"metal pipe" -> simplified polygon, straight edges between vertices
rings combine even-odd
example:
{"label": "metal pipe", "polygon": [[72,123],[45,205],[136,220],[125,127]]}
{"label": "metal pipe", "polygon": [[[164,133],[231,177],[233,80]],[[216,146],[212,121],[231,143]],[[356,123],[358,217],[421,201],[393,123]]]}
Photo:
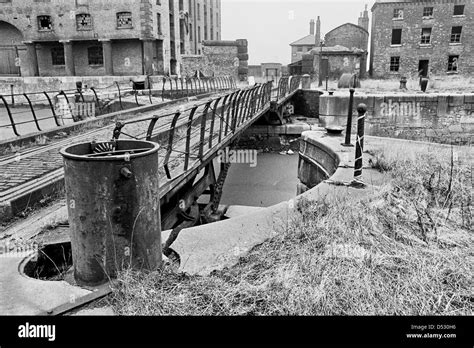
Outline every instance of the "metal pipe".
{"label": "metal pipe", "polygon": [[350,139],[351,137],[352,118],[354,94],[355,90],[354,88],[350,88],[350,96],[348,109],[348,113],[346,129],[345,140],[344,144],[341,145],[345,146],[353,146]]}
{"label": "metal pipe", "polygon": [[14,94],[14,85],[12,84],[10,85],[11,91],[11,103],[14,108],[15,103]]}

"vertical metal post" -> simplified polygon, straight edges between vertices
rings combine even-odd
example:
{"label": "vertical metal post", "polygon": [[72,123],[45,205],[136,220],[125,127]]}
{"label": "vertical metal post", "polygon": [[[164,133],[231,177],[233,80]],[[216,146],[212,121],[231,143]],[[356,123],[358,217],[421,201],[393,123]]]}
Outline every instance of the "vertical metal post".
{"label": "vertical metal post", "polygon": [[354,179],[351,186],[360,187],[364,187],[365,185],[362,180],[363,162],[363,149],[364,145],[365,123],[365,119],[367,110],[367,106],[364,104],[359,104],[357,108],[358,116],[357,132],[356,145],[355,164],[354,171]]}
{"label": "vertical metal post", "polygon": [[122,100],[120,87],[118,83],[119,82],[115,82],[116,86],[118,90],[119,96],[119,101],[121,110],[123,110]]}
{"label": "vertical metal post", "polygon": [[11,104],[13,108],[15,104],[14,93],[14,85],[12,84],[10,85],[11,91]]}
{"label": "vertical metal post", "polygon": [[354,88],[350,88],[350,94],[348,112],[347,122],[346,129],[345,140],[344,144],[341,145],[345,146],[353,146],[350,139],[351,137],[352,118],[354,94],[355,90]]}
{"label": "vertical metal post", "polygon": [[326,91],[328,91],[328,81],[329,77],[330,76],[326,75]]}
{"label": "vertical metal post", "polygon": [[168,164],[169,164],[169,160],[172,152],[173,143],[176,124],[181,114],[178,110],[174,116],[172,121],[171,124],[169,132],[168,145],[167,151],[163,162],[165,171],[166,174],[168,179],[172,179],[171,175]]}
{"label": "vertical metal post", "polygon": [[162,101],[164,101],[164,94],[166,82],[166,78],[164,77],[163,77],[162,94]]}
{"label": "vertical metal post", "polygon": [[219,103],[221,99],[221,97],[220,97],[215,100],[215,103],[212,109],[212,116],[210,128],[209,145],[209,149],[211,149],[213,144],[214,130],[216,115]]}
{"label": "vertical metal post", "polygon": [[148,74],[147,78],[148,82],[149,98],[150,104],[153,104],[152,99],[152,82],[150,77]]}
{"label": "vertical metal post", "polygon": [[185,151],[184,171],[188,171],[187,170],[189,166],[191,152],[190,154],[191,147],[191,143],[192,127],[193,118],[199,106],[195,106],[191,111],[191,112],[188,119],[187,127]]}

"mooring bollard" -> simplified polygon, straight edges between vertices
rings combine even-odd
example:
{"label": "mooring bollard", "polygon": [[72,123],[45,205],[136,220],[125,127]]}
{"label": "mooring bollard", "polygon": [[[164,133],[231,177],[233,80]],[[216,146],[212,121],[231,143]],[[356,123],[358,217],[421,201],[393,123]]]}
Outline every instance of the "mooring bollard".
{"label": "mooring bollard", "polygon": [[346,126],[345,141],[342,145],[344,146],[351,147],[353,146],[350,139],[351,137],[352,120],[353,106],[354,96],[355,90],[354,88],[350,88],[350,94],[348,111],[347,124]]}
{"label": "mooring bollard", "polygon": [[402,78],[401,76],[400,83],[400,89],[405,90],[407,89],[407,78],[403,76]]}
{"label": "mooring bollard", "polygon": [[364,187],[365,185],[362,180],[363,162],[363,147],[364,143],[365,123],[365,119],[367,110],[367,106],[364,104],[359,104],[357,108],[358,116],[357,130],[356,145],[355,164],[354,169],[354,179],[351,186],[360,187]]}
{"label": "mooring bollard", "polygon": [[75,144],[60,150],[64,158],[65,186],[69,219],[74,271],[74,278],[79,285],[94,286],[104,283],[115,277],[117,272],[128,267],[139,269],[154,270],[161,266],[162,257],[158,171],[158,153],[159,145],[148,141],[119,140],[108,142]]}

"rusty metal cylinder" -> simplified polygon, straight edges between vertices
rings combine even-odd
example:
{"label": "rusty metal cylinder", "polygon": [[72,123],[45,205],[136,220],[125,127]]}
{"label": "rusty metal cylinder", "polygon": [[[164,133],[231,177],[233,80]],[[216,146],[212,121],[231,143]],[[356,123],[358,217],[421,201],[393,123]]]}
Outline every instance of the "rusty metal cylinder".
{"label": "rusty metal cylinder", "polygon": [[69,218],[75,280],[79,285],[94,286],[99,285],[115,277],[118,271],[129,268],[153,270],[161,266],[162,256],[160,218],[160,206],[158,172],[158,144],[146,141],[124,140],[117,140],[112,142],[75,144],[60,150],[64,159],[65,185]]}

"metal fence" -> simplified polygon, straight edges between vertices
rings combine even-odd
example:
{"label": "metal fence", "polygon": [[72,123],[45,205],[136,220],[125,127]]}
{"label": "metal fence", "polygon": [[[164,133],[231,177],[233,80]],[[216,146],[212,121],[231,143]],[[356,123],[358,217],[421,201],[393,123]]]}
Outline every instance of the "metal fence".
{"label": "metal fence", "polygon": [[[168,100],[194,96],[202,94],[228,90],[237,88],[235,78],[228,76],[221,77],[201,78],[163,78],[155,82],[149,76],[146,81],[137,82],[131,81],[117,82],[107,87],[100,88],[92,87],[67,90],[26,93],[12,93],[8,95],[0,95],[0,139],[11,136],[18,136],[62,126],[71,123],[76,122],[88,117],[95,117],[112,111],[111,106],[116,103],[115,109],[120,110],[132,107],[158,103]],[[77,106],[82,106],[87,103],[94,109],[94,113],[85,107],[78,110]]]}

